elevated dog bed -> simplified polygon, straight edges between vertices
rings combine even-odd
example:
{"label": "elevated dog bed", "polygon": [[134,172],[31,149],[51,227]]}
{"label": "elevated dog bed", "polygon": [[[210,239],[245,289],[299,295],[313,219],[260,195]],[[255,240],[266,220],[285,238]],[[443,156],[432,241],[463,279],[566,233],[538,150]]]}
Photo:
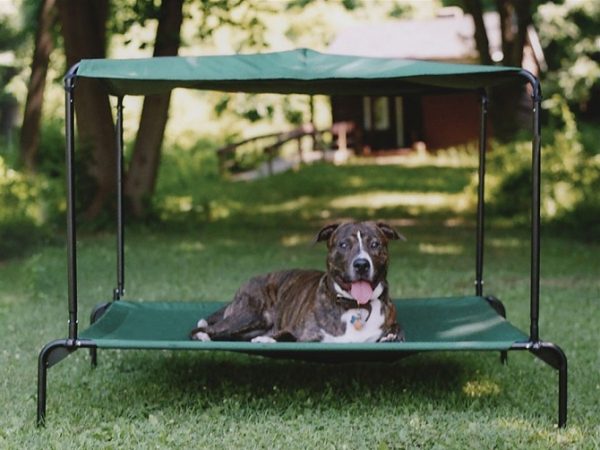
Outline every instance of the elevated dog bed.
{"label": "elevated dog bed", "polygon": [[[567,415],[567,360],[559,346],[540,340],[539,333],[541,135],[540,130],[541,90],[538,79],[521,68],[450,64],[392,59],[329,55],[303,49],[267,54],[191,57],[148,58],[133,60],[85,60],[72,67],[65,78],[66,110],[68,313],[68,337],[49,342],[39,354],[37,424],[45,424],[47,377],[47,369],[78,349],[89,348],[95,363],[97,349],[157,349],[220,350],[325,361],[355,361],[358,355],[361,359],[389,360],[424,351],[496,351],[527,350],[558,371],[558,424],[565,427]],[[475,295],[470,297],[430,298],[397,300],[398,316],[405,330],[407,341],[402,343],[340,344],[281,342],[269,344],[242,342],[200,342],[189,340],[188,334],[197,320],[224,304],[219,302],[133,302],[124,300],[125,271],[123,199],[123,96],[128,95],[152,95],[181,88],[286,94],[361,95],[418,95],[424,93],[478,92],[481,100],[481,128],[479,148],[479,181],[476,234]],[[532,154],[531,286],[530,295],[529,334],[520,331],[504,319],[504,308],[500,301],[483,295],[484,200],[487,109],[487,89],[505,83],[527,83],[531,86],[533,125]],[[74,153],[74,101],[76,79],[81,77],[97,79],[117,101],[117,258],[117,279],[113,301],[93,310],[91,327],[79,333],[78,312]]]}
{"label": "elevated dog bed", "polygon": [[272,344],[224,341],[202,342],[190,340],[187,334],[194,328],[198,318],[205,317],[223,306],[223,302],[140,302],[120,301],[111,303],[106,312],[90,327],[80,334],[80,338],[93,342],[98,348],[143,349],[154,349],[219,350],[266,354],[282,352],[288,354],[311,352],[385,352],[401,357],[403,352],[443,350],[507,350],[517,342],[526,342],[529,337],[500,316],[488,299],[473,297],[395,300],[399,318],[407,336],[406,342],[398,343],[343,344],[321,343],[283,342]]}

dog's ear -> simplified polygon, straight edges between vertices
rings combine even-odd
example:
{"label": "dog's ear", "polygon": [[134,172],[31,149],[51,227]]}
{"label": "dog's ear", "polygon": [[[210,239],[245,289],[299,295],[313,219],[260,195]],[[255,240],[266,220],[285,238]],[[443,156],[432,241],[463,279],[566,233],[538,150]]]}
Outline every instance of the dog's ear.
{"label": "dog's ear", "polygon": [[338,223],[334,223],[336,224],[331,224],[327,225],[320,230],[315,238],[314,243],[325,241],[328,241],[329,239],[337,228],[338,228],[340,224]]}
{"label": "dog's ear", "polygon": [[378,221],[377,226],[384,234],[388,239],[393,240],[399,240],[406,241],[406,238],[401,234],[397,232],[394,228],[387,224],[383,222],[379,222]]}

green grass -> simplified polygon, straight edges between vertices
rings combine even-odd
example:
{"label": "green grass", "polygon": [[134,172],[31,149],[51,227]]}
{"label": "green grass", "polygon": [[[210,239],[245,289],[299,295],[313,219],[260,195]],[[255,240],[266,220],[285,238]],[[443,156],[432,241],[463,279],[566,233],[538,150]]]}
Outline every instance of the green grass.
{"label": "green grass", "polygon": [[[34,254],[0,264],[0,409],[0,448],[316,448],[458,448],[539,449],[600,447],[598,412],[600,354],[594,330],[599,320],[598,243],[577,241],[557,233],[544,234],[542,257],[541,336],[560,345],[569,357],[569,426],[563,430],[556,429],[556,372],[532,356],[521,352],[510,353],[508,366],[501,366],[497,353],[458,352],[419,354],[392,364],[360,364],[325,365],[221,353],[150,351],[101,351],[99,366],[91,370],[86,352],[79,351],[49,370],[47,427],[35,428],[37,354],[45,343],[66,334],[66,265],[63,247],[40,247]],[[251,183],[229,183],[207,178],[161,186],[159,201],[180,196],[182,186],[190,189],[190,199],[167,213],[171,225],[165,228],[135,226],[127,230],[127,297],[149,300],[222,300],[230,298],[239,284],[253,274],[284,267],[324,267],[325,249],[310,242],[321,224],[340,217],[383,218],[396,224],[409,241],[391,244],[390,284],[394,297],[457,295],[473,293],[474,239],[472,216],[464,212],[470,196],[462,194],[472,175],[472,166],[440,165],[433,161],[416,167],[359,165],[337,168],[321,165]],[[506,305],[510,320],[523,330],[528,330],[529,256],[527,230],[488,223],[485,275],[486,292],[498,295]],[[108,233],[82,235],[79,242],[80,322],[84,327],[93,304],[109,300],[114,283],[114,237]],[[210,215],[201,208],[211,199]]]}

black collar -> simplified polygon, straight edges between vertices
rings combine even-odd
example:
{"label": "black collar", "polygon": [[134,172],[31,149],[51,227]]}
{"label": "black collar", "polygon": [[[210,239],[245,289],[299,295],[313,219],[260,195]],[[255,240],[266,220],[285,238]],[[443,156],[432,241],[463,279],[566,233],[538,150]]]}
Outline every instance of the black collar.
{"label": "black collar", "polygon": [[372,307],[370,302],[364,305],[360,305],[356,300],[345,297],[340,295],[336,295],[336,302],[342,306],[347,309],[365,309],[368,311],[368,315],[365,321],[369,319],[372,309]]}

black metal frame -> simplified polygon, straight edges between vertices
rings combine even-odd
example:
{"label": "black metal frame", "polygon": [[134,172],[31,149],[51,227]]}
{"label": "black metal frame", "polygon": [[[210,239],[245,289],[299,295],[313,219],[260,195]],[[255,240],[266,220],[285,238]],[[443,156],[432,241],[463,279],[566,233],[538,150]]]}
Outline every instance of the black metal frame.
{"label": "black metal frame", "polygon": [[[38,386],[37,425],[45,425],[47,378],[47,370],[80,348],[89,348],[93,367],[97,362],[97,346],[93,341],[78,339],[76,227],[74,152],[74,90],[78,63],[69,69],[64,79],[66,115],[67,248],[68,274],[68,307],[69,313],[68,338],[50,342],[40,351],[38,363]],[[531,259],[530,314],[530,334],[528,342],[515,343],[509,350],[528,351],[558,371],[558,427],[565,427],[567,419],[567,357],[557,345],[539,340],[540,236],[541,133],[540,115],[541,91],[539,80],[528,71],[523,70],[519,73],[531,85],[533,108],[532,176]],[[485,184],[487,137],[487,117],[488,97],[485,89],[480,89],[481,113],[479,149],[477,220],[476,237],[475,291],[477,296],[483,296],[484,230],[485,208]],[[113,300],[118,301],[125,293],[123,192],[123,98],[118,96],[116,127],[117,171],[117,285],[113,292]],[[501,301],[488,295],[487,300],[501,316],[506,317],[505,309]],[[95,307],[90,318],[93,324],[111,304],[107,303]],[[506,351],[502,351],[501,360],[506,362]]]}

